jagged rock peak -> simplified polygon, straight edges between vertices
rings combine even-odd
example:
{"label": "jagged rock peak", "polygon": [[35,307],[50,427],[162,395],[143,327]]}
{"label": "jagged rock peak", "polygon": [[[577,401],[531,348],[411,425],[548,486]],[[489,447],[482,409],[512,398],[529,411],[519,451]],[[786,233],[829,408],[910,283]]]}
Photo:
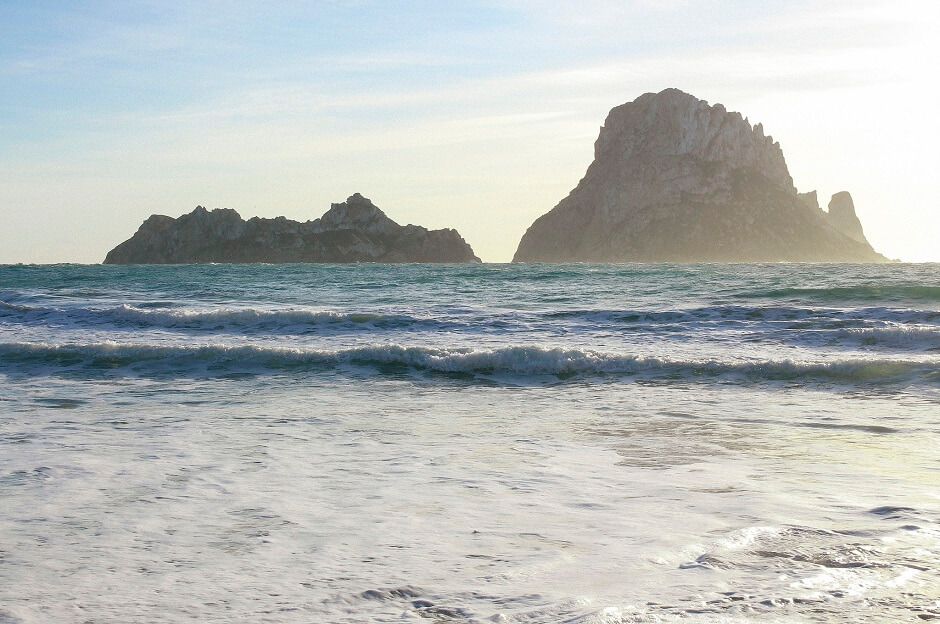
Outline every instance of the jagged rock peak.
{"label": "jagged rock peak", "polygon": [[781,146],[765,133],[762,124],[751,125],[748,119],[717,104],[713,105],[675,88],[646,94],[611,110],[595,144],[595,158],[577,187],[553,209],[536,220],[521,239],[514,261],[646,261],[661,262],[737,261],[885,261],[865,241],[846,236],[820,208],[815,193],[799,194],[789,173]]}
{"label": "jagged rock peak", "polygon": [[354,262],[479,262],[472,249],[454,229],[430,230],[417,225],[400,226],[390,219],[369,200],[356,193],[340,204],[333,204],[324,216],[312,222],[301,223],[281,217],[266,219],[254,217],[245,222],[234,209],[207,210],[202,206],[176,219],[161,215],[153,215],[144,222],[133,236],[110,251],[105,260],[106,264],[294,262],[324,262],[331,263]]}
{"label": "jagged rock peak", "polygon": [[854,240],[867,243],[861,223],[855,211],[854,202],[849,192],[845,191],[841,191],[833,195],[828,206],[828,220],[836,229]]}
{"label": "jagged rock peak", "polygon": [[807,192],[798,194],[799,198],[804,202],[806,206],[818,210],[822,210],[819,204],[818,195],[817,190]]}
{"label": "jagged rock peak", "polygon": [[333,203],[330,208],[321,218],[314,222],[316,230],[321,232],[348,229],[362,229],[374,232],[388,231],[400,226],[386,215],[367,198],[363,197],[360,193],[354,193],[343,203]]}
{"label": "jagged rock peak", "polygon": [[711,104],[673,87],[657,93],[647,93],[630,102],[614,108],[610,112],[595,144],[595,159],[610,157],[628,159],[640,155],[647,157],[690,156],[706,162],[723,162],[733,169],[749,168],[768,178],[779,188],[796,193],[780,145],[769,136],[765,136],[762,124],[752,125],[739,112],[730,112],[721,104]]}

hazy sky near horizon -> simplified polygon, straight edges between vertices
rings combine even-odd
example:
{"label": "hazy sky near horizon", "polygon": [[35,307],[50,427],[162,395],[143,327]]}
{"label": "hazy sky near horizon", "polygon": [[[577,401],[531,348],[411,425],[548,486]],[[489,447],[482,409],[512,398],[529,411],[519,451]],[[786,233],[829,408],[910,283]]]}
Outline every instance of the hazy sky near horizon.
{"label": "hazy sky near horizon", "polygon": [[570,192],[592,161],[595,136],[610,109],[645,93],[673,86],[742,113],[780,142],[799,191],[818,190],[824,206],[832,192],[850,190],[869,239],[881,253],[910,261],[940,261],[936,79],[940,58],[940,2],[925,0],[732,1],[654,0],[481,0],[372,2],[368,0],[167,2],[133,0],[90,2],[9,0],[0,4],[0,262],[98,262],[153,212],[177,216],[200,205],[238,209],[240,215],[313,219],[354,192],[362,193],[398,222],[458,229],[484,261],[509,261],[524,230]]}

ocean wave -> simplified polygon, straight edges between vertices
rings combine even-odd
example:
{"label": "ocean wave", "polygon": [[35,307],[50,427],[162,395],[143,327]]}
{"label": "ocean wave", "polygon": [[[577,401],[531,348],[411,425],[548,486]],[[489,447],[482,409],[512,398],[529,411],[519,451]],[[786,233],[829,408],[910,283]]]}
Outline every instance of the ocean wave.
{"label": "ocean wave", "polygon": [[819,300],[828,302],[839,301],[898,301],[936,302],[940,301],[940,286],[922,285],[904,285],[892,284],[888,285],[871,284],[841,287],[803,288],[784,288],[743,292],[737,295],[742,298],[799,299]]}
{"label": "ocean wave", "polygon": [[819,332],[822,334],[820,342],[825,346],[878,347],[876,348],[910,351],[940,351],[940,328],[922,327],[889,327],[887,328],[842,329],[831,332]]}
{"label": "ocean wave", "polygon": [[5,301],[0,300],[0,315],[5,311],[8,313],[30,313],[40,311],[43,309],[39,307]]}
{"label": "ocean wave", "polygon": [[652,325],[697,323],[701,322],[738,324],[787,323],[789,328],[796,329],[862,327],[877,323],[912,324],[940,324],[940,311],[903,308],[879,307],[867,307],[851,309],[833,308],[814,308],[790,306],[746,306],[721,304],[694,308],[657,310],[575,309],[542,312],[541,316],[547,320],[584,321],[600,324]]}
{"label": "ocean wave", "polygon": [[869,307],[855,309],[720,305],[681,309],[651,310],[633,309],[491,310],[481,313],[472,309],[450,310],[437,316],[366,310],[320,310],[301,308],[237,307],[196,309],[178,306],[171,301],[146,302],[106,307],[45,306],[0,300],[0,321],[19,324],[102,329],[150,328],[176,331],[301,334],[323,332],[374,331],[402,330],[415,331],[505,332],[567,329],[588,330],[627,329],[631,331],[666,332],[681,330],[746,328],[758,331],[788,331],[793,335],[810,331],[899,327],[917,325],[940,330],[940,311],[881,307]]}
{"label": "ocean wave", "polygon": [[455,348],[451,349],[383,344],[336,350],[300,349],[251,345],[235,346],[212,344],[193,346],[174,346],[105,342],[85,344],[0,343],[0,372],[38,375],[75,371],[87,374],[213,376],[239,373],[272,374],[312,371],[340,371],[349,366],[370,368],[381,374],[401,374],[409,371],[512,380],[545,377],[567,380],[601,377],[686,381],[789,382],[833,384],[939,384],[940,374],[936,364],[915,361],[872,359],[850,359],[831,362],[803,362],[784,360],[726,362],[671,360],[633,355],[610,354],[587,350],[518,346],[489,349]]}
{"label": "ocean wave", "polygon": [[728,331],[749,341],[763,341],[817,347],[861,348],[865,350],[892,350],[916,352],[940,350],[940,311],[885,308],[863,308],[855,310],[726,306],[714,306],[682,310],[644,311],[602,310],[573,310],[544,313],[544,318],[550,322],[562,322],[577,330],[621,328],[635,332],[640,331],[659,333],[678,332],[693,334],[699,331],[719,332]]}
{"label": "ocean wave", "polygon": [[439,329],[446,323],[400,314],[388,314],[377,312],[343,312],[326,310],[241,308],[199,309],[174,308],[166,302],[159,306],[144,304],[134,306],[125,304],[107,308],[62,308],[24,305],[0,301],[0,318],[23,323],[82,327],[149,328],[179,330],[303,333],[324,329],[399,329],[420,326],[425,329]]}
{"label": "ocean wave", "polygon": [[232,327],[256,329],[279,329],[296,328],[305,329],[324,326],[358,326],[367,325],[379,328],[400,328],[428,322],[408,315],[363,312],[314,311],[299,309],[273,309],[238,308],[211,310],[155,310],[123,305],[106,311],[106,314],[122,321],[157,327],[199,329],[216,329]]}

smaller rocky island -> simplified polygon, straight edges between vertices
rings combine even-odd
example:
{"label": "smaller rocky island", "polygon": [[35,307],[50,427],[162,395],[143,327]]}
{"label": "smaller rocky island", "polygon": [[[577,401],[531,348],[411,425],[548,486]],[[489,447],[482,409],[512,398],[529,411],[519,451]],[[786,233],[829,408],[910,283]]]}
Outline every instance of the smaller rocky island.
{"label": "smaller rocky island", "polygon": [[368,199],[356,192],[343,203],[335,203],[321,218],[301,223],[284,217],[244,219],[233,209],[208,210],[200,206],[190,213],[176,218],[155,214],[144,222],[133,236],[110,251],[104,260],[104,264],[272,263],[344,263],[365,262],[390,263],[480,263],[470,246],[454,229],[429,230],[415,225],[400,225],[388,217]]}

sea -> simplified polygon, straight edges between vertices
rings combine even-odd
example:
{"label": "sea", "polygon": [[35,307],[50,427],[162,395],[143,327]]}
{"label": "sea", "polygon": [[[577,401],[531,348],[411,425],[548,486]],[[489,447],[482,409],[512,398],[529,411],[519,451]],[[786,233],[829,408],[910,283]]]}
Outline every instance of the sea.
{"label": "sea", "polygon": [[656,264],[359,265],[0,265],[0,623],[303,623],[415,622],[578,623],[908,622],[940,619],[940,264]]}

